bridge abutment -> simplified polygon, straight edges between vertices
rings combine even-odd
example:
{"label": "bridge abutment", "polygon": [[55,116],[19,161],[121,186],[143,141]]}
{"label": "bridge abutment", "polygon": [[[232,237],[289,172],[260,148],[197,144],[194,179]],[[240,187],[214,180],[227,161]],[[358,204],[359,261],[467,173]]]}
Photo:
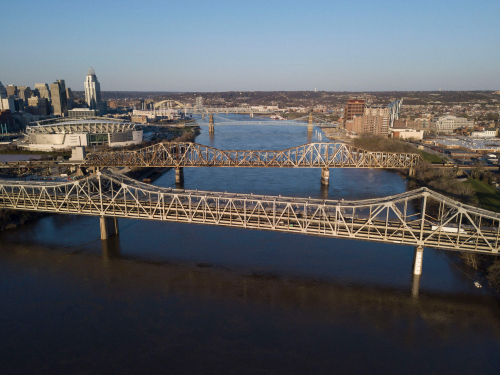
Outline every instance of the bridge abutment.
{"label": "bridge abutment", "polygon": [[423,254],[423,246],[416,246],[414,252],[413,270],[413,274],[417,276],[420,276],[422,272]]}
{"label": "bridge abutment", "polygon": [[175,169],[175,182],[178,184],[180,184],[184,182],[184,171],[183,167],[180,167]]}
{"label": "bridge abutment", "polygon": [[106,216],[102,216],[101,215],[100,220],[101,240],[106,240],[110,237],[119,233],[118,223],[117,218],[113,217]]}
{"label": "bridge abutment", "polygon": [[321,174],[321,184],[325,185],[329,185],[329,169],[327,168],[323,168]]}

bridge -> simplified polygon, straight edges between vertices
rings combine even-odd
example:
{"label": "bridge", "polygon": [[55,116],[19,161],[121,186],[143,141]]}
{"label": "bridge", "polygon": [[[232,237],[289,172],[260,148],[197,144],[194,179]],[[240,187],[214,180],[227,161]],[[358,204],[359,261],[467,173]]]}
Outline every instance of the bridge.
{"label": "bridge", "polygon": [[[337,125],[329,121],[314,115],[311,113],[307,115],[291,120],[242,120],[231,119],[217,116],[214,117],[214,113],[210,113],[208,122],[209,130],[209,134],[214,134],[215,125],[245,125],[249,126],[256,125],[270,125],[274,126],[278,125],[287,126],[307,126],[308,132],[312,134],[314,126],[331,127],[336,127]],[[204,119],[206,115],[202,114],[202,119]],[[216,117],[218,121],[216,124],[215,119]],[[250,117],[254,117],[252,113]]]}
{"label": "bridge", "polygon": [[463,204],[425,188],[415,190],[388,197],[353,201],[297,198],[162,188],[142,183],[111,171],[97,173],[81,180],[62,182],[27,182],[0,180],[0,208],[66,214],[100,216],[101,239],[105,239],[119,232],[117,218],[124,218],[211,225],[330,237],[415,246],[414,274],[421,275],[423,247],[491,255],[498,255],[500,232],[500,214]]}
{"label": "bridge", "polygon": [[413,169],[424,160],[419,154],[407,153],[375,152],[367,151],[341,142],[321,143],[310,143],[284,150],[221,150],[200,144],[187,142],[172,142],[170,143],[160,143],[135,151],[123,151],[92,153],[88,154],[80,166],[85,167],[171,167],[176,169],[176,182],[182,182],[183,176],[183,167],[241,167],[264,168],[268,167],[287,168],[322,168],[322,183],[329,184],[329,168],[362,168]]}

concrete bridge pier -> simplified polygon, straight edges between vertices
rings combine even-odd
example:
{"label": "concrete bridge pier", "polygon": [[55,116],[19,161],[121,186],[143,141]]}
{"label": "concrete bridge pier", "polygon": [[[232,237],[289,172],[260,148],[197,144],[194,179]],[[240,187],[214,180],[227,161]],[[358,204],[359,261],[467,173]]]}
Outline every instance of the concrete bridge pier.
{"label": "concrete bridge pier", "polygon": [[253,112],[250,112],[250,118],[253,118],[254,116]]}
{"label": "concrete bridge pier", "polygon": [[414,251],[413,272],[414,275],[420,276],[422,272],[423,254],[423,246],[416,246]]}
{"label": "concrete bridge pier", "polygon": [[411,167],[413,168],[410,168],[408,173],[409,177],[414,177],[416,173],[415,168]]}
{"label": "concrete bridge pier", "polygon": [[202,119],[205,119],[205,113],[202,113]]}
{"label": "concrete bridge pier", "polygon": [[419,294],[420,277],[422,277],[419,275],[413,275],[412,278],[412,296],[413,298],[417,298]]}
{"label": "concrete bridge pier", "polygon": [[209,134],[214,134],[214,122],[213,113],[210,113],[209,116]]}
{"label": "concrete bridge pier", "polygon": [[329,185],[329,169],[327,168],[323,168],[321,174],[321,184],[325,185]]}
{"label": "concrete bridge pier", "polygon": [[180,184],[184,182],[184,178],[183,167],[180,167],[175,169],[175,180],[176,184]]}
{"label": "concrete bridge pier", "polygon": [[308,133],[312,133],[313,131],[313,126],[314,128],[313,121],[313,117],[312,113],[309,114],[308,125]]}
{"label": "concrete bridge pier", "polygon": [[110,237],[114,235],[118,235],[119,231],[117,218],[115,217],[101,216],[100,218],[100,222],[101,240],[106,240]]}

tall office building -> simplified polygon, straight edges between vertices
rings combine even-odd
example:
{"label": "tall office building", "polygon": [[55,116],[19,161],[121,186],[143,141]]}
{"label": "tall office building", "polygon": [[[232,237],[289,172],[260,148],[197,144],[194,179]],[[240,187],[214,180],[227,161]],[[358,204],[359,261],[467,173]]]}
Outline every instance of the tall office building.
{"label": "tall office building", "polygon": [[93,69],[89,68],[84,85],[85,89],[85,98],[86,102],[90,109],[98,110],[102,110],[101,95],[100,88],[100,84],[97,79],[96,75]]}
{"label": "tall office building", "polygon": [[358,134],[365,133],[369,133],[384,136],[388,136],[389,120],[389,108],[373,107],[365,108],[363,115],[355,115],[353,119],[347,121],[346,126],[346,130],[354,132]]}
{"label": "tall office building", "polygon": [[4,102],[3,104],[4,99],[7,99],[7,93],[6,89],[0,81],[0,110],[8,109],[8,102],[6,102],[6,108],[4,108]]}
{"label": "tall office building", "polygon": [[42,98],[46,98],[50,99],[51,95],[50,92],[49,85],[45,83],[36,83],[35,85],[35,89],[37,89],[39,93],[39,97]]}
{"label": "tall office building", "polygon": [[58,80],[50,85],[51,94],[52,98],[52,111],[54,115],[58,115],[63,116],[67,115],[67,102],[65,82],[64,80]]}
{"label": "tall office building", "polygon": [[27,106],[28,106],[28,99],[32,97],[33,95],[31,90],[30,87],[20,86],[18,88],[18,97],[24,100],[24,105]]}
{"label": "tall office building", "polygon": [[7,97],[15,95],[17,95],[17,86],[12,85],[8,85],[6,88],[7,93]]}
{"label": "tall office building", "polygon": [[72,91],[69,87],[67,88],[66,89],[67,105],[67,109],[69,110],[73,109],[74,101],[74,97],[72,93]]}
{"label": "tall office building", "polygon": [[346,121],[348,121],[353,120],[354,116],[364,115],[365,104],[365,100],[357,99],[349,99],[347,104],[344,109],[344,115],[343,113],[344,123],[344,127],[346,123]]}

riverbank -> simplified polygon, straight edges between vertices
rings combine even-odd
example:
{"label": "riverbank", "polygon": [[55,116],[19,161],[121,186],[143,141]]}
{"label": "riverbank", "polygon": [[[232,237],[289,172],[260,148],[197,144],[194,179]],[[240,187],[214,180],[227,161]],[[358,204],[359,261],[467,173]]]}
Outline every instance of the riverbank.
{"label": "riverbank", "polygon": [[47,213],[30,211],[23,211],[4,209],[0,209],[0,231],[9,230],[17,228],[17,226],[36,221],[38,219],[44,217],[48,215]]}

